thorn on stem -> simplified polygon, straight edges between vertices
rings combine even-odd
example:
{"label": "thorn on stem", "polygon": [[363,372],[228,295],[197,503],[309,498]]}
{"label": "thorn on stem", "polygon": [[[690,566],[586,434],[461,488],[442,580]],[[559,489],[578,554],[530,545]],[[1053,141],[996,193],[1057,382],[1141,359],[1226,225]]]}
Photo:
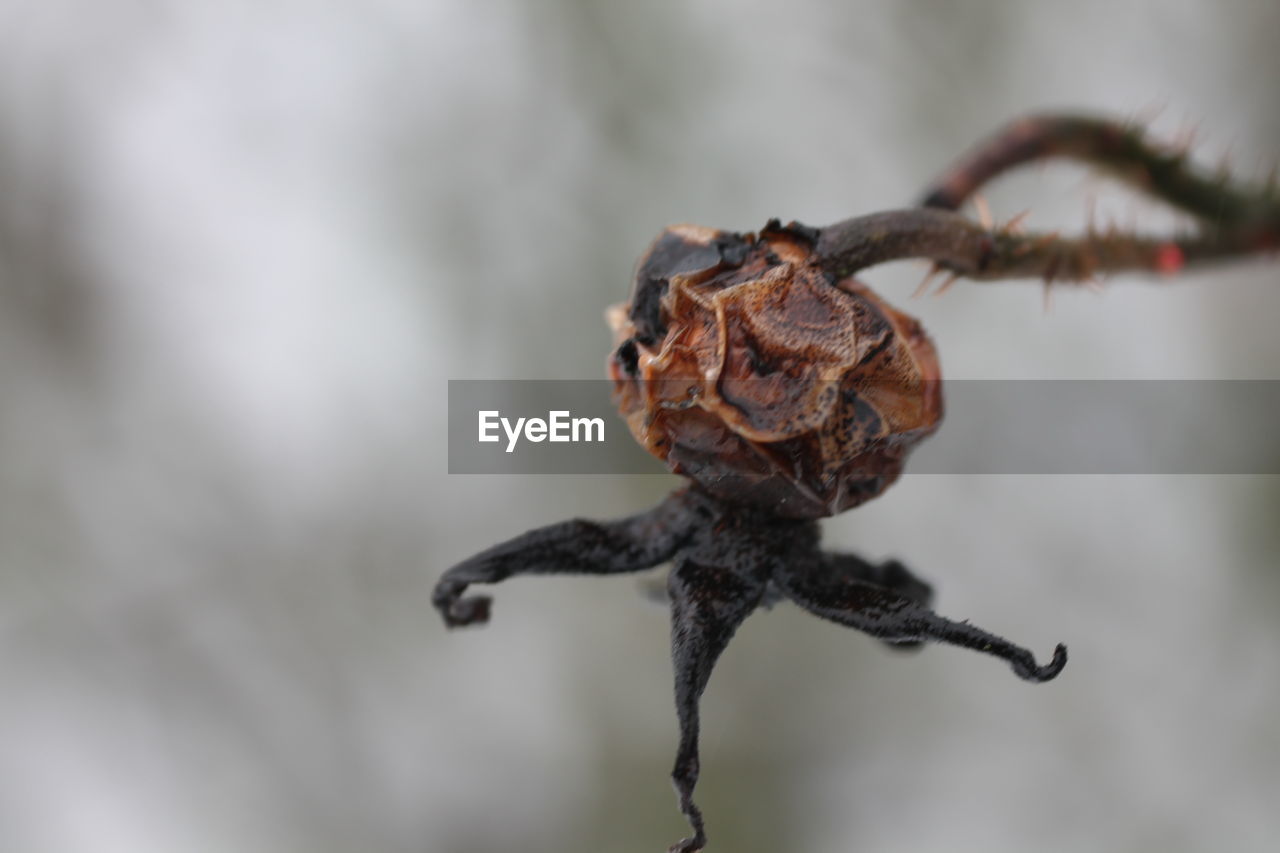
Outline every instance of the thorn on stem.
{"label": "thorn on stem", "polygon": [[1023,233],[1022,225],[1024,221],[1030,214],[1030,208],[1020,212],[1014,216],[1003,225],[1001,229],[1004,233],[1015,235]]}
{"label": "thorn on stem", "polygon": [[978,220],[982,227],[989,230],[993,228],[993,220],[990,208],[984,196],[974,193],[972,200]]}
{"label": "thorn on stem", "polygon": [[911,294],[911,299],[919,298],[928,292],[933,279],[942,271],[942,267],[936,262],[932,262],[924,277]]}
{"label": "thorn on stem", "polygon": [[947,276],[932,294],[933,297],[940,297],[953,286],[960,277],[958,274],[953,272],[948,274]]}

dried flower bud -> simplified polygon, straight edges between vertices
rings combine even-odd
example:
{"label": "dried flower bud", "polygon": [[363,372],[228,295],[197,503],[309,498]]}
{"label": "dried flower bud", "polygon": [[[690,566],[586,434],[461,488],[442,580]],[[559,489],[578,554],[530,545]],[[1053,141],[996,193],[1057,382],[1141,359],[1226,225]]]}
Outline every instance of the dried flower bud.
{"label": "dried flower bud", "polygon": [[771,221],[759,235],[744,235],[684,224],[665,229],[638,264],[631,302],[608,310],[616,346],[609,363],[617,403],[635,438],[674,472],[689,477],[724,500],[763,507],[786,518],[814,518],[835,514],[876,496],[896,480],[911,449],[936,429],[943,411],[939,365],[934,348],[917,321],[889,306],[865,286],[851,279],[835,281],[812,258],[817,232],[794,224],[784,228]]}

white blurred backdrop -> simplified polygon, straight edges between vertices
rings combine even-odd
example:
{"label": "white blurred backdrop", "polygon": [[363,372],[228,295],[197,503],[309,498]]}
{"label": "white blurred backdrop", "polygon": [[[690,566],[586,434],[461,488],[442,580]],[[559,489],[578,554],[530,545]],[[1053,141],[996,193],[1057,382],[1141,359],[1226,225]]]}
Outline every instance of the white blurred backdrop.
{"label": "white blurred backdrop", "polygon": [[[611,517],[643,509],[675,484],[670,478],[448,476],[444,434],[447,378],[598,378],[609,342],[601,310],[626,295],[632,262],[661,227],[679,220],[748,231],[772,215],[816,224],[908,203],[949,160],[1006,119],[1029,110],[1079,108],[1145,118],[1168,138],[1198,127],[1197,155],[1256,180],[1280,157],[1280,6],[1272,2],[675,2],[631,3],[373,0],[364,4],[0,1],[0,850],[25,852],[263,851],[655,851],[685,833],[667,779],[675,743],[665,611],[642,598],[636,578],[518,580],[498,588],[491,626],[447,635],[428,603],[437,575],[457,560],[530,527],[577,515]],[[872,504],[825,524],[832,546],[902,559],[937,585],[940,609],[1047,652],[1065,640],[1072,662],[1055,683],[1029,687],[992,659],[943,647],[904,657],[784,605],[750,619],[722,661],[705,699],[702,802],[715,851],[1263,851],[1280,844],[1280,533],[1277,477],[909,477]],[[953,378],[1280,378],[1280,266],[1274,260],[1188,275],[1172,286],[1115,278],[1104,295],[1059,291],[1048,313],[1035,283],[954,287],[943,299],[908,299],[923,270],[910,264],[875,271],[868,280],[928,325]],[[999,219],[1030,209],[1034,228],[1080,228],[1092,199],[1103,217],[1159,225],[1168,219],[1069,166],[1011,176],[987,194]]]}

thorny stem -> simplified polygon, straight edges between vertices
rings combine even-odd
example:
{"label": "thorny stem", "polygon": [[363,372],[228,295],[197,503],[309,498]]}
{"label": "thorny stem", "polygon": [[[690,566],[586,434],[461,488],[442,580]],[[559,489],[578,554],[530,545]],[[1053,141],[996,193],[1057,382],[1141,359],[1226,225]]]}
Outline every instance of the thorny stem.
{"label": "thorny stem", "polygon": [[954,212],[924,208],[884,212],[848,219],[822,229],[815,251],[822,266],[841,279],[865,268],[890,261],[917,258],[930,259],[943,268],[977,281],[1039,276],[1047,281],[1084,281],[1099,273],[1133,270],[1166,273],[1178,272],[1185,264],[1237,257],[1280,247],[1280,220],[1237,229],[1218,229],[1186,237],[1163,238],[1147,237],[1116,231],[1063,239],[1054,234],[1020,234],[997,228],[990,230]]}
{"label": "thorny stem", "polygon": [[1163,147],[1149,141],[1141,129],[1105,119],[1081,116],[1027,116],[1006,126],[968,153],[925,192],[922,206],[955,210],[984,184],[1000,174],[1028,162],[1053,157],[1075,159],[1103,169],[1111,175],[1198,218],[1224,226],[1270,218],[1274,223],[1278,205],[1274,194],[1226,188],[1226,174],[1211,177],[1199,173],[1189,161],[1186,150]]}
{"label": "thorny stem", "polygon": [[[1280,199],[1273,184],[1260,189],[1233,186],[1224,177],[1210,178],[1197,172],[1183,152],[1165,149],[1148,142],[1139,130],[1104,120],[1080,117],[1034,117],[1015,122],[978,147],[946,174],[924,195],[925,209],[897,210],[848,219],[822,229],[816,248],[817,260],[831,273],[841,278],[878,263],[909,258],[931,259],[942,269],[980,281],[1035,276],[1046,280],[1085,281],[1100,273],[1132,270],[1173,274],[1186,264],[1231,258],[1280,249]],[[1114,229],[1064,239],[1054,234],[1019,234],[1011,228],[987,228],[949,211],[958,207],[983,184],[1003,172],[1028,161],[1056,156],[1078,159],[1102,167],[1121,180],[1197,218],[1201,226],[1195,234],[1162,237],[1144,236]]]}

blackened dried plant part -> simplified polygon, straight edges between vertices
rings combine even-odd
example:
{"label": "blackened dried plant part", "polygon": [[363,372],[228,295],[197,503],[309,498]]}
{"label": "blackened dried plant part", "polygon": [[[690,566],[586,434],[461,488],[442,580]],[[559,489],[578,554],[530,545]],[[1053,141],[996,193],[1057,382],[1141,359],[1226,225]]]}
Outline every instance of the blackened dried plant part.
{"label": "blackened dried plant part", "polygon": [[[702,815],[691,797],[698,778],[698,702],[716,661],[740,623],[757,607],[786,597],[810,612],[901,647],[929,641],[961,646],[1005,659],[1019,678],[1038,683],[1056,677],[1068,659],[1062,644],[1043,665],[1028,650],[967,623],[947,620],[930,609],[932,588],[895,561],[874,565],[854,555],[822,552],[816,520],[875,498],[897,479],[912,449],[937,429],[942,416],[941,372],[933,345],[916,320],[894,309],[852,276],[869,265],[921,257],[956,275],[982,280],[1028,277],[1051,281],[1087,281],[1102,273],[1127,270],[1171,274],[1190,264],[1274,251],[1280,246],[1280,208],[1274,184],[1256,191],[1197,174],[1183,153],[1161,149],[1133,128],[1107,120],[1052,115],[1015,122],[949,171],[924,195],[926,206],[856,217],[821,229],[771,222],[754,235],[681,224],[664,230],[638,264],[630,301],[606,314],[616,337],[608,367],[620,411],[639,443],[691,482],[648,512],[613,522],[573,520],[537,529],[474,556],[443,574],[432,600],[448,627],[484,623],[490,616],[490,598],[466,593],[471,584],[492,584],[520,574],[625,574],[672,562],[668,585],[680,736],[673,776],[679,803],[694,832],[671,850],[692,853],[706,844]],[[1112,230],[1062,238],[982,225],[953,211],[983,183],[1025,161],[1056,156],[1084,159],[1199,219],[1196,233],[1153,237]]]}
{"label": "blackened dried plant part", "polygon": [[1019,678],[1034,682],[1049,681],[1061,671],[1067,660],[1066,646],[1058,645],[1049,663],[1039,665],[1030,651],[966,623],[944,619],[929,608],[933,590],[896,561],[873,565],[853,555],[820,551],[816,521],[784,518],[763,509],[725,502],[694,485],[674,492],[653,510],[615,522],[569,521],[534,530],[488,550],[450,569],[438,584],[432,602],[450,627],[484,623],[490,616],[490,599],[463,595],[472,583],[494,583],[522,574],[613,574],[640,571],[670,560],[673,566],[668,578],[676,703],[681,732],[673,776],[680,807],[694,832],[671,849],[685,853],[700,850],[707,843],[702,816],[692,797],[699,774],[699,700],[714,666],[736,629],[767,597],[785,596],[816,616],[855,628],[897,647],[931,640],[977,650],[1007,660]]}

